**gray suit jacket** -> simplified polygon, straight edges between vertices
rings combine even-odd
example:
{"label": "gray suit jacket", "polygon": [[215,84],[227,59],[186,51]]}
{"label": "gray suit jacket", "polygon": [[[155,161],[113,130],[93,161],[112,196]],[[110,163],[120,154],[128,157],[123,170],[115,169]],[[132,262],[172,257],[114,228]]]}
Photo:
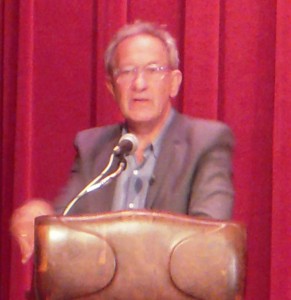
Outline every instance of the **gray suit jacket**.
{"label": "gray suit jacket", "polygon": [[[226,219],[231,218],[233,202],[232,167],[231,159],[233,146],[233,137],[231,131],[225,124],[213,121],[191,118],[175,112],[174,117],[163,139],[161,150],[154,171],[154,181],[149,187],[146,199],[146,209],[174,212],[193,215],[203,215],[218,219]],[[77,155],[68,184],[56,201],[57,212],[60,212],[69,201],[95,177],[99,174],[107,164],[112,150],[117,143],[121,135],[121,124],[89,129],[77,134],[75,144]],[[83,197],[74,205],[69,214],[100,213],[111,210],[116,180],[97,191],[92,192]]]}

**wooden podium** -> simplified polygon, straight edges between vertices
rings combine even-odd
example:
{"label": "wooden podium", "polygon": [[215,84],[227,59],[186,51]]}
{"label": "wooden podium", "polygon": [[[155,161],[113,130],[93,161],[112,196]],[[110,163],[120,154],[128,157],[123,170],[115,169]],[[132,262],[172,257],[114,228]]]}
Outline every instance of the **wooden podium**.
{"label": "wooden podium", "polygon": [[181,300],[198,299],[210,300],[214,299],[225,300],[243,299],[245,269],[246,235],[244,226],[234,222],[223,222],[204,220],[182,215],[143,211],[124,211],[102,214],[70,217],[58,216],[45,216],[36,218],[35,235],[35,283],[36,299],[47,300],[79,299],[94,300],[101,299],[140,300]]}

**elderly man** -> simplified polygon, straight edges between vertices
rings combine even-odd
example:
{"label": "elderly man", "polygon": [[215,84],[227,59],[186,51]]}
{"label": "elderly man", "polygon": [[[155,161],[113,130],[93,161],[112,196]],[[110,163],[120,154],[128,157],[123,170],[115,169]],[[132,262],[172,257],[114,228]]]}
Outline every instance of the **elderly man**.
{"label": "elderly man", "polygon": [[88,193],[73,206],[69,214],[99,213],[113,210],[148,209],[174,212],[215,219],[227,219],[231,217],[233,201],[233,195],[231,158],[233,145],[233,137],[228,127],[220,122],[202,120],[181,115],[172,106],[171,99],[177,95],[182,79],[182,74],[178,68],[179,60],[175,41],[167,31],[155,24],[138,22],[120,29],[109,45],[105,54],[105,65],[107,73],[107,87],[114,98],[124,118],[124,123],[86,130],[78,134],[75,141],[77,155],[68,184],[56,201],[54,207],[42,200],[33,200],[16,210],[12,219],[12,232],[21,246],[24,262],[30,257],[33,251],[33,221],[36,216],[62,212],[67,204],[94,178],[103,170],[120,138],[124,133],[133,133],[139,141],[135,154],[126,157],[127,167],[116,180],[96,191]]}

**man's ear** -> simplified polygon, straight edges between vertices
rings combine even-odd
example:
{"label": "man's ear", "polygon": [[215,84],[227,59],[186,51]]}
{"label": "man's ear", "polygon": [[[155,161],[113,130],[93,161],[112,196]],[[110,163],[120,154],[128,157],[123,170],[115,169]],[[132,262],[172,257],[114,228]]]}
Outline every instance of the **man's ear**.
{"label": "man's ear", "polygon": [[115,95],[114,88],[113,84],[112,79],[111,77],[107,77],[106,80],[106,86],[111,95],[113,95],[114,98]]}
{"label": "man's ear", "polygon": [[170,96],[173,98],[178,94],[179,90],[182,80],[182,74],[180,70],[176,69],[171,72],[171,85]]}

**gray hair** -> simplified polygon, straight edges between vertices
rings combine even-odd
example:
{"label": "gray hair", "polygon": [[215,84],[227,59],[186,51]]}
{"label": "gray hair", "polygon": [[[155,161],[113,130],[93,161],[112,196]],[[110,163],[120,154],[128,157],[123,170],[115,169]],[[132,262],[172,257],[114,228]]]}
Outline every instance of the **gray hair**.
{"label": "gray hair", "polygon": [[167,49],[169,55],[170,65],[173,69],[177,69],[179,66],[179,55],[175,39],[172,36],[169,32],[165,30],[165,26],[158,25],[153,23],[138,21],[132,24],[128,24],[119,29],[109,44],[105,52],[104,61],[105,65],[105,69],[108,75],[112,75],[112,73],[114,66],[114,57],[117,46],[126,38],[142,34],[147,34],[157,38],[161,40],[165,45]]}

